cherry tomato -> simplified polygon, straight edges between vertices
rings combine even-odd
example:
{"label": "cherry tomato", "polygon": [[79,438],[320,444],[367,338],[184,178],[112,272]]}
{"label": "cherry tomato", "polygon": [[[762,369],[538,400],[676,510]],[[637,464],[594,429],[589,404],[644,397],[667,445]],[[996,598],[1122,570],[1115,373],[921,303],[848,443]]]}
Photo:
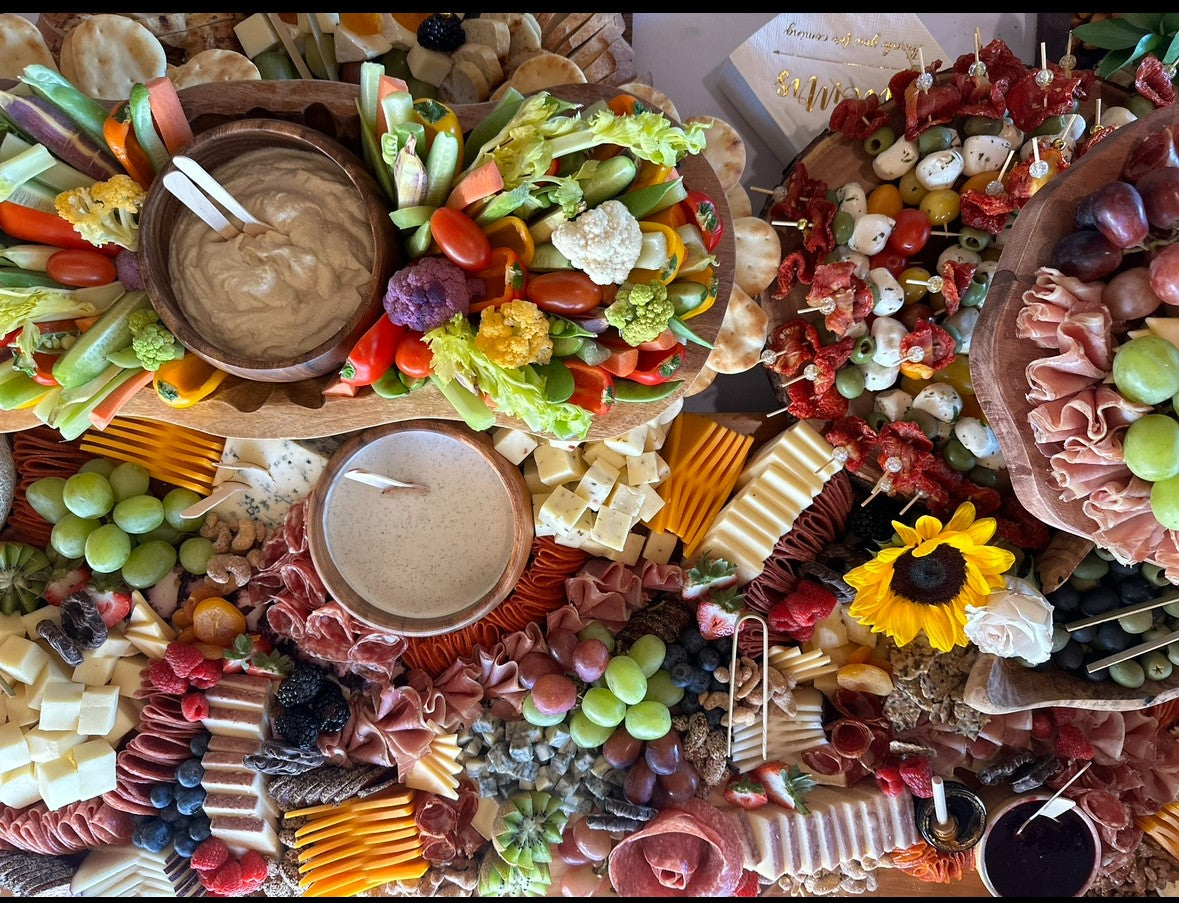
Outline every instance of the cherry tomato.
{"label": "cherry tomato", "polygon": [[395,356],[395,365],[402,373],[413,378],[425,378],[433,374],[432,361],[432,353],[429,347],[422,339],[422,334],[415,331],[407,331],[398,346]]}
{"label": "cherry tomato", "polygon": [[465,271],[476,273],[487,268],[491,260],[491,246],[486,235],[473,219],[458,210],[444,207],[435,210],[431,217],[431,234],[445,256]]}
{"label": "cherry tomato", "polygon": [[888,247],[898,253],[907,257],[915,255],[923,249],[928,241],[932,228],[929,218],[921,209],[905,208],[895,218],[895,226],[888,240]]}
{"label": "cherry tomato", "polygon": [[564,316],[584,314],[603,302],[603,289],[581,271],[564,270],[531,277],[526,286],[527,298],[544,311]]}
{"label": "cherry tomato", "polygon": [[115,264],[111,258],[95,250],[61,250],[50,256],[47,262],[47,274],[50,278],[63,285],[75,287],[99,286],[109,284],[117,279],[117,272]]}
{"label": "cherry tomato", "polygon": [[913,304],[906,304],[896,315],[896,319],[902,323],[905,327],[911,331],[914,329],[918,321],[922,319],[932,320],[934,314],[933,310],[929,305],[921,303],[915,303]]}
{"label": "cherry tomato", "polygon": [[895,219],[902,210],[904,205],[899,189],[891,183],[884,183],[872,191],[867,200],[867,209],[870,214],[874,213],[881,214]]}
{"label": "cherry tomato", "polygon": [[720,243],[723,233],[723,224],[715,203],[711,197],[703,192],[696,190],[691,190],[683,204],[691,214],[691,221],[694,221],[702,233],[708,253],[714,251]]}
{"label": "cherry tomato", "polygon": [[870,268],[882,267],[888,270],[894,277],[898,277],[907,265],[907,257],[888,246],[883,250],[870,258]]}

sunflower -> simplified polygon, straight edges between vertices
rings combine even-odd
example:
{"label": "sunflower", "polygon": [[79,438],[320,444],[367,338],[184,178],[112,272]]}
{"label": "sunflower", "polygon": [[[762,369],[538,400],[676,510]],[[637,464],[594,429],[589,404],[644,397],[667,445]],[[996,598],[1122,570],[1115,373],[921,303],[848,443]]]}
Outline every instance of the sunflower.
{"label": "sunflower", "polygon": [[1003,573],[1014,564],[1014,555],[1008,551],[986,545],[996,530],[995,518],[976,519],[973,503],[963,502],[945,526],[936,517],[922,516],[913,528],[896,521],[892,522],[903,545],[883,549],[873,560],[849,572],[844,580],[857,591],[849,613],[874,632],[883,632],[901,646],[911,642],[923,629],[935,649],[945,652],[968,642],[964,632],[966,605],[984,607],[992,590],[1004,587]]}

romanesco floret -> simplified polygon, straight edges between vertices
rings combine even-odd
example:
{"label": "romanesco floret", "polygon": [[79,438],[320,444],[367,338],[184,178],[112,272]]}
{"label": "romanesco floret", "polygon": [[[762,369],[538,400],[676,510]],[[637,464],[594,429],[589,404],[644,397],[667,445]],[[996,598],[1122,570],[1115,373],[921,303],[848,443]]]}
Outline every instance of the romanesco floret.
{"label": "romanesco floret", "polygon": [[642,234],[637,220],[620,201],[609,200],[582,214],[574,221],[560,225],[552,234],[552,245],[577,268],[585,272],[594,283],[603,285],[623,283],[635,265],[641,252]]}
{"label": "romanesco floret", "polygon": [[127,323],[132,335],[132,348],[144,369],[155,372],[164,362],[179,359],[185,353],[185,349],[170,331],[161,323],[155,311],[150,309],[138,311],[132,314]]}
{"label": "romanesco floret", "polygon": [[617,328],[622,337],[629,345],[636,346],[653,340],[666,330],[675,312],[674,304],[668,297],[666,286],[656,279],[646,283],[621,286],[614,301],[604,312],[608,323]]}
{"label": "romanesco floret", "polygon": [[536,305],[527,301],[517,300],[508,302],[498,307],[488,308],[481,313],[480,324],[475,341],[476,346],[493,362],[505,368],[516,368],[535,363],[548,363],[551,359],[553,347],[548,319]]}
{"label": "romanesco floret", "polygon": [[55,206],[58,214],[73,225],[74,229],[88,242],[96,246],[113,243],[132,251],[138,250],[139,225],[138,216],[146,194],[143,188],[128,175],[116,175],[106,181],[96,183],[88,188],[74,188],[56,195]]}

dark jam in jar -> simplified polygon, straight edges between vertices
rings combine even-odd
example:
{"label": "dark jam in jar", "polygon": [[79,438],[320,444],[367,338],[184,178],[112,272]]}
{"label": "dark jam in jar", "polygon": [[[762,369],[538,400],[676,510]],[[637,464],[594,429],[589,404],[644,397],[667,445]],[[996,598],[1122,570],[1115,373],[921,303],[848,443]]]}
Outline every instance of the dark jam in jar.
{"label": "dark jam in jar", "polygon": [[1092,872],[1097,852],[1091,829],[1075,811],[1067,812],[1054,821],[1046,817],[1035,818],[1017,838],[1015,832],[1044,802],[1039,800],[1026,802],[1007,811],[991,828],[984,851],[987,874],[996,892],[1003,897],[1050,897],[1073,896],[1086,884]]}

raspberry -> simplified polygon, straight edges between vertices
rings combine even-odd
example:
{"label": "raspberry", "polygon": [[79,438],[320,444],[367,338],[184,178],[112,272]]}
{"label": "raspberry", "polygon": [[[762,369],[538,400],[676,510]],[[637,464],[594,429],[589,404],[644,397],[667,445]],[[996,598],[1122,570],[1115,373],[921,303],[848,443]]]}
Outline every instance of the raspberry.
{"label": "raspberry", "polygon": [[224,659],[206,659],[191,672],[188,677],[193,686],[203,689],[211,688],[219,682],[223,673]]}
{"label": "raspberry", "polygon": [[929,759],[923,756],[904,758],[899,767],[899,776],[915,797],[927,799],[932,798],[933,794],[932,782],[932,769]]}
{"label": "raspberry", "polygon": [[179,695],[185,693],[188,689],[188,681],[174,672],[171,666],[165,659],[154,661],[148,670],[147,678],[153,687],[162,692]]}
{"label": "raspberry", "polygon": [[901,795],[905,788],[905,782],[902,777],[899,765],[895,764],[887,764],[877,770],[875,775],[878,786],[885,795],[892,797]]}
{"label": "raspberry", "polygon": [[194,722],[199,721],[208,716],[210,712],[210,705],[204,693],[196,692],[189,692],[183,696],[181,702],[183,715],[187,721]]}
{"label": "raspberry", "polygon": [[203,653],[194,646],[185,645],[180,643],[170,643],[167,648],[164,660],[170,665],[173,672],[180,677],[187,677],[200,665],[205,661]]}
{"label": "raspberry", "polygon": [[1070,723],[1059,725],[1055,746],[1056,755],[1062,759],[1073,758],[1087,761],[1093,758],[1094,750],[1091,744],[1078,727]]}
{"label": "raspberry", "polygon": [[740,880],[732,895],[736,897],[755,897],[760,895],[760,889],[757,872],[747,870],[743,872]]}
{"label": "raspberry", "polygon": [[191,858],[190,864],[193,869],[202,872],[215,870],[225,863],[229,857],[229,850],[223,841],[215,837],[211,837],[206,839],[195,849]]}
{"label": "raspberry", "polygon": [[1052,717],[1057,725],[1069,724],[1075,719],[1075,710],[1064,707],[1054,706],[1051,710]]}
{"label": "raspberry", "polygon": [[240,863],[242,870],[242,881],[245,886],[239,893],[248,893],[258,889],[266,880],[269,870],[269,863],[261,854],[253,850],[248,850],[241,858]]}
{"label": "raspberry", "polygon": [[1046,712],[1042,711],[1038,711],[1033,714],[1032,732],[1032,736],[1037,739],[1046,739],[1050,737],[1055,729],[1052,717]]}
{"label": "raspberry", "polygon": [[793,591],[771,607],[768,617],[769,626],[776,632],[789,634],[799,641],[808,641],[813,635],[813,628],[817,623],[830,615],[836,604],[835,596],[824,587],[810,580],[800,580]]}
{"label": "raspberry", "polygon": [[209,890],[224,896],[238,896],[242,893],[243,881],[243,873],[241,865],[237,861],[229,860],[214,870],[202,873],[201,877],[205,886]]}

